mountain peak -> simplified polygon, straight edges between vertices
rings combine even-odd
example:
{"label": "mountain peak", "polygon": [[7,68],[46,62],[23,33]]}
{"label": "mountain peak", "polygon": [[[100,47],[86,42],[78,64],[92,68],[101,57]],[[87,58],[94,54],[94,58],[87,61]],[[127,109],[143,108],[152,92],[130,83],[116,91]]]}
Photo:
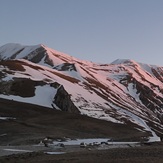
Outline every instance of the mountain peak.
{"label": "mountain peak", "polygon": [[133,60],[129,59],[118,59],[114,61],[110,64],[137,64],[137,62]]}

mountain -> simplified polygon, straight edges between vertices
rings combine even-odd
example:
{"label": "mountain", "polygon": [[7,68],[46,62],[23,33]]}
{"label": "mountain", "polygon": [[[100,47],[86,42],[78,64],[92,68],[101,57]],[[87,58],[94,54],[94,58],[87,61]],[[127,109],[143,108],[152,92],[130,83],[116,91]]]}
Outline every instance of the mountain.
{"label": "mountain", "polygon": [[56,51],[41,44],[33,46],[24,46],[17,44],[10,43],[0,47],[0,98],[29,103],[79,114],[83,114],[91,117],[116,123],[132,126],[136,129],[143,132],[148,132],[150,140],[158,140],[163,134],[163,67],[135,62],[135,61],[127,59],[119,59],[109,64],[97,64],[92,62],[80,60],[66,54]]}

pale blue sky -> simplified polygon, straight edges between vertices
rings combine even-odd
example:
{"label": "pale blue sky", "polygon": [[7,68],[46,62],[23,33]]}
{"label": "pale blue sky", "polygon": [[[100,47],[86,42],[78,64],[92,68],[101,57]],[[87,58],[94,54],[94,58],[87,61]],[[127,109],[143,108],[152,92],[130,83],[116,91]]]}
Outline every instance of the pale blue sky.
{"label": "pale blue sky", "polygon": [[163,66],[163,0],[0,0],[0,46],[1,46],[7,43],[19,43],[25,45],[33,45],[42,43],[52,48],[63,52],[78,58],[80,59],[103,63],[110,63],[117,59],[132,59],[139,62],[151,64],[155,64]]}

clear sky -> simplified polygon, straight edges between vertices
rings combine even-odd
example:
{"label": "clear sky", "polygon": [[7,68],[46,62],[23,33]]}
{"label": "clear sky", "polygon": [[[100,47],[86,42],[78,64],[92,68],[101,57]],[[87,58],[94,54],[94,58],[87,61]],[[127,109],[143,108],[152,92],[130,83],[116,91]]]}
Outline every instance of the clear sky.
{"label": "clear sky", "polygon": [[103,63],[110,63],[117,59],[132,59],[139,62],[163,66],[163,0],[0,0],[0,46],[1,46],[7,43],[19,43],[25,45],[34,45],[42,43],[54,49],[71,55],[80,59]]}

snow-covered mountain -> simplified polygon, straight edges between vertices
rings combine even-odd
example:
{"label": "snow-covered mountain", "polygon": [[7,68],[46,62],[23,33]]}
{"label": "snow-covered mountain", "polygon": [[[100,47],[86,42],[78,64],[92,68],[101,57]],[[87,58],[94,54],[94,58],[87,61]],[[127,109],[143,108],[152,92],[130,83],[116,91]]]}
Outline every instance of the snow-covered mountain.
{"label": "snow-covered mountain", "polygon": [[12,99],[18,101],[31,103],[57,109],[84,114],[96,118],[126,125],[131,125],[141,131],[149,131],[151,134],[151,139],[157,139],[156,133],[161,136],[163,133],[163,67],[145,64],[126,59],[122,60],[118,59],[110,64],[98,64],[86,61],[83,61],[49,48],[42,44],[34,46],[24,46],[17,44],[6,44],[0,48],[0,98]]}

